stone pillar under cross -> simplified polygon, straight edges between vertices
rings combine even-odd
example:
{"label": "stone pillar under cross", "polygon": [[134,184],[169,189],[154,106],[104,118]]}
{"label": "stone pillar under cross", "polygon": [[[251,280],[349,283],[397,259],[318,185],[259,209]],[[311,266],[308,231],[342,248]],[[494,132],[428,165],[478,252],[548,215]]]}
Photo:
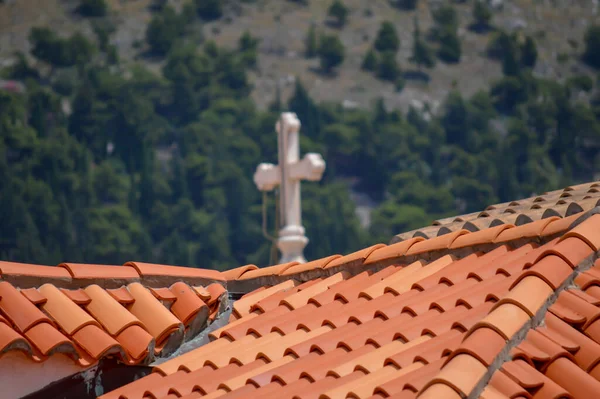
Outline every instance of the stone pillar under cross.
{"label": "stone pillar under cross", "polygon": [[302,252],[309,241],[305,234],[305,230],[302,225],[301,216],[300,180],[320,181],[326,166],[325,162],[320,154],[308,153],[300,160],[299,136],[300,122],[295,113],[282,113],[276,125],[276,130],[278,134],[278,165],[267,163],[260,163],[254,175],[254,181],[260,191],[270,191],[279,185],[280,189],[280,217],[282,226],[278,236],[277,245],[282,255],[280,263],[285,263],[295,261],[302,263],[306,262]]}

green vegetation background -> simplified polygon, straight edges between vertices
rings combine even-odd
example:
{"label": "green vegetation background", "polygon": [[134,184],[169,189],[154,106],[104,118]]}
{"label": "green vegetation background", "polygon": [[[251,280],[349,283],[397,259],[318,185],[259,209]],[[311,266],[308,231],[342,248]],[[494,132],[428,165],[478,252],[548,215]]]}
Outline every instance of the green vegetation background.
{"label": "green vegetation background", "polygon": [[[30,35],[35,68],[21,55],[18,63],[2,71],[2,77],[25,83],[23,94],[0,90],[0,259],[53,265],[63,261],[118,265],[131,260],[225,270],[245,263],[268,264],[272,246],[261,233],[261,196],[251,178],[258,163],[277,160],[275,121],[280,111],[295,111],[302,122],[301,152],[318,151],[329,164],[322,182],[302,185],[303,219],[310,241],[305,253],[309,260],[335,253],[347,253],[378,242],[388,242],[394,234],[425,226],[436,218],[480,210],[489,204],[511,200],[593,179],[600,166],[600,109],[595,95],[579,95],[596,91],[592,78],[579,76],[562,83],[535,78],[530,71],[535,63],[535,43],[504,34],[497,35],[491,49],[503,64],[504,78],[467,99],[457,92],[451,92],[436,117],[426,109],[388,112],[380,100],[367,110],[346,110],[338,104],[316,104],[299,81],[288,105],[277,101],[266,111],[257,110],[249,97],[252,88],[246,73],[256,66],[258,41],[248,34],[242,36],[236,49],[219,48],[212,42],[196,43],[187,35],[197,14],[206,19],[219,18],[219,1],[192,2],[179,14],[169,7],[160,6],[148,28],[147,38],[153,55],[166,58],[162,74],[154,74],[141,65],[123,66],[110,42],[111,28],[97,22],[95,41],[78,34],[63,39],[46,28],[35,28]],[[379,39],[366,64],[390,81],[400,73],[389,52],[399,48],[393,27],[384,24]],[[308,51],[321,56],[324,72],[331,73],[343,60],[343,48],[335,36],[325,37],[317,49],[314,29],[309,35]],[[347,182],[356,181],[355,188],[379,202],[368,231],[359,225]],[[461,53],[453,20],[449,26],[439,28],[439,37],[450,37],[447,48],[441,43],[437,54],[441,61],[457,62]],[[594,26],[588,32],[585,56],[591,65],[600,64],[600,31]],[[416,29],[415,64],[434,68],[432,53]],[[106,11],[103,1],[84,1],[81,12],[101,19]],[[273,234],[274,200],[270,195],[269,232]],[[333,15],[342,26],[347,15],[338,6]],[[484,11],[478,10],[483,23],[489,20]]]}

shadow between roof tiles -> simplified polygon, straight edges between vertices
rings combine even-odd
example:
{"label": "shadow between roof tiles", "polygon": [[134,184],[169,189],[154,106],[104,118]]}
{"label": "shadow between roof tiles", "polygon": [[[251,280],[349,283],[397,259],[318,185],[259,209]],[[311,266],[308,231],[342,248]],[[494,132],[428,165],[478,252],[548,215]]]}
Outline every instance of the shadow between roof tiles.
{"label": "shadow between roof tiles", "polygon": [[[494,373],[500,370],[503,365],[508,361],[512,360],[511,351],[524,341],[530,331],[540,326],[543,322],[551,306],[555,303],[562,292],[574,286],[574,279],[581,273],[588,270],[593,266],[595,261],[600,257],[600,250],[592,254],[579,263],[568,278],[550,295],[542,306],[536,313],[533,318],[529,319],[507,342],[505,346],[502,350],[496,357],[488,368],[486,373],[476,385],[466,399],[475,399],[480,398],[485,388],[486,388]],[[569,230],[575,227],[584,221],[592,215],[600,212],[596,212],[579,219],[571,226]]]}
{"label": "shadow between roof tiles", "polygon": [[553,216],[566,217],[579,212],[584,212],[600,205],[599,182],[593,182],[580,185],[578,190],[570,190],[569,187],[540,195],[515,201],[492,205],[481,211],[434,221],[432,225],[395,235],[388,244],[393,244],[403,240],[418,236],[426,238],[433,238],[462,228],[474,231],[494,226],[500,223],[512,223],[518,226],[522,224]]}

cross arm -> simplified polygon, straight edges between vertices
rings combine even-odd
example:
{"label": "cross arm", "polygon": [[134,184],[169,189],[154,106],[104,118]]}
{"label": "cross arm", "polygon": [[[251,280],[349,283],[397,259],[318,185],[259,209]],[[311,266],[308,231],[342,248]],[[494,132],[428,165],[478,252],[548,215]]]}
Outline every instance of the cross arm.
{"label": "cross arm", "polygon": [[320,154],[314,153],[306,153],[302,160],[289,166],[290,172],[290,178],[297,180],[319,181],[323,175],[326,165],[325,161]]}
{"label": "cross arm", "polygon": [[262,163],[258,165],[258,166],[254,175],[254,181],[256,185],[260,191],[269,191],[273,190],[276,186],[280,184],[281,178],[280,168],[276,165],[268,163]]}

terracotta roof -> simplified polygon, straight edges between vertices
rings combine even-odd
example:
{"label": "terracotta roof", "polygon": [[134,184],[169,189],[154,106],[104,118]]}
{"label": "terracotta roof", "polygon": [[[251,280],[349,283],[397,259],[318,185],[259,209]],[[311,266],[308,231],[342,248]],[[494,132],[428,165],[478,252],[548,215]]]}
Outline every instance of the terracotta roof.
{"label": "terracotta roof", "polygon": [[600,205],[600,182],[591,182],[567,187],[561,190],[552,191],[524,199],[492,205],[481,211],[434,221],[430,226],[399,234],[392,239],[392,243],[419,236],[426,238],[430,238],[450,232],[464,229],[475,231],[502,224],[519,225],[554,216],[563,217],[586,211]]}
{"label": "terracotta roof", "polygon": [[7,353],[25,353],[31,364],[67,354],[82,371],[104,357],[115,358],[127,365],[147,365],[180,349],[185,341],[197,336],[228,305],[227,293],[234,297],[229,323],[209,333],[212,342],[152,365],[153,373],[104,395],[104,399],[221,397],[229,399],[251,397],[296,398],[500,398],[589,397],[600,390],[600,263],[600,210],[595,182],[545,194],[544,199],[529,199],[487,208],[487,216],[478,214],[440,221],[439,225],[396,237],[391,245],[379,244],[345,255],[334,255],[304,264],[290,263],[261,268],[249,264],[226,272],[132,262],[117,266],[62,263],[57,267],[0,262],[0,357]]}
{"label": "terracotta roof", "polygon": [[224,279],[218,271],[133,263],[120,266],[109,266],[65,263],[55,267],[5,262],[0,263],[0,355],[16,350],[25,353],[33,362],[42,362],[57,353],[65,354],[82,367],[87,367],[104,357],[115,357],[127,364],[149,364],[155,357],[169,355],[184,342],[195,336],[209,324],[226,305]]}
{"label": "terracotta roof", "polygon": [[600,261],[596,261],[600,242],[600,208],[563,217],[554,215],[516,226],[507,223],[473,232],[463,228],[427,239],[416,237],[390,245],[379,244],[345,256],[334,256],[304,264],[285,264],[262,269],[246,266],[226,272],[228,289],[245,294],[235,302],[229,324],[210,333],[211,343],[155,366],[152,374],[101,397],[105,399],[162,398],[378,398],[499,398],[592,397],[600,388]]}

